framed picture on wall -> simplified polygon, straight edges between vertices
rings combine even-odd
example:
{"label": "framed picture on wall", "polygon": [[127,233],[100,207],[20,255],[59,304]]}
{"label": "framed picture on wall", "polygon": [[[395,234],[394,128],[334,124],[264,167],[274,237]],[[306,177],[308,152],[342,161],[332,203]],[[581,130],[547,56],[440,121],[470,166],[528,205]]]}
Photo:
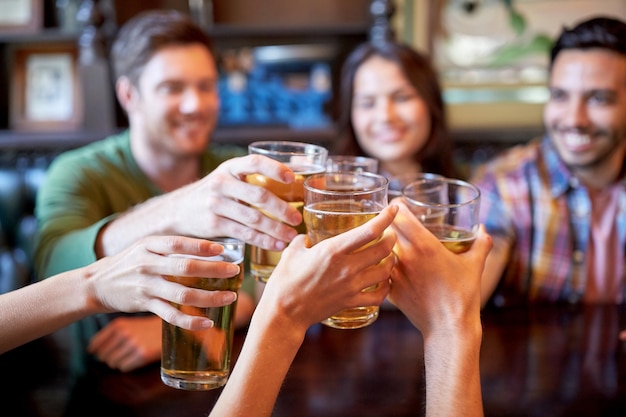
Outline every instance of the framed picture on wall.
{"label": "framed picture on wall", "polygon": [[30,46],[22,45],[13,52],[10,119],[12,129],[27,131],[42,130],[54,131],[75,130],[81,125],[82,117],[81,93],[77,63],[77,50],[75,44],[40,44]]}
{"label": "framed picture on wall", "polygon": [[41,29],[43,20],[43,0],[0,0],[0,34],[7,33],[35,33]]}

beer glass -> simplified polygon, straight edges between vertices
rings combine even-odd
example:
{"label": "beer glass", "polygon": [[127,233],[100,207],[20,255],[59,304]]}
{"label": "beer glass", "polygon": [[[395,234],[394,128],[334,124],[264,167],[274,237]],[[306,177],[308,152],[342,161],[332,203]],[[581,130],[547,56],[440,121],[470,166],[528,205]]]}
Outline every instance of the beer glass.
{"label": "beer glass", "polygon": [[343,155],[329,155],[327,162],[327,171],[332,172],[344,171],[355,172],[366,172],[377,173],[378,169],[378,160],[373,158],[363,156]]}
{"label": "beer glass", "polygon": [[[188,390],[211,390],[225,385],[229,376],[233,337],[236,302],[226,306],[202,308],[171,303],[177,308],[189,315],[206,316],[214,322],[214,327],[206,329],[193,331],[178,327],[165,321],[162,322],[162,343],[161,378],[166,385],[176,388]],[[244,276],[243,265],[245,243],[234,238],[216,238],[210,240],[222,245],[224,249],[222,254],[207,259],[230,262],[238,265],[240,269],[238,274],[230,278],[190,277],[168,276],[167,279],[190,287],[211,290],[239,291]],[[171,256],[190,257],[194,256],[181,254]]]}
{"label": "beer glass", "polygon": [[[303,201],[303,182],[308,176],[325,171],[328,152],[324,147],[306,143],[282,141],[264,141],[251,143],[248,148],[250,154],[260,154],[283,163],[294,171],[296,178],[292,184],[284,184],[270,179],[260,174],[251,174],[247,176],[246,181],[263,187],[271,191],[280,198],[288,202],[302,213]],[[251,273],[256,280],[263,283],[267,281],[280,259],[282,251],[275,251],[267,250],[251,245],[250,252],[250,267]],[[306,233],[304,222],[297,227],[298,232],[302,234]]]}
{"label": "beer glass", "polygon": [[406,174],[394,176],[387,176],[389,181],[388,192],[389,199],[390,201],[394,198],[402,196],[402,192],[404,188],[409,184],[413,182],[421,179],[442,178],[442,176],[438,174],[430,173],[414,173],[412,174]]}
{"label": "beer glass", "polygon": [[[347,172],[330,172],[314,175],[306,179],[304,183],[305,193],[304,219],[310,244],[314,245],[325,239],[335,236],[359,226],[374,218],[387,204],[387,186],[388,182],[385,177],[371,173]],[[372,323],[377,319],[379,312],[379,306],[364,306],[342,310],[321,322],[328,326],[341,329],[351,329],[363,327]]]}
{"label": "beer glass", "polygon": [[425,178],[414,182],[406,186],[403,190],[403,195],[408,207],[425,226],[450,250],[456,253],[462,253],[468,251],[475,240],[479,225],[480,190],[472,184],[461,180],[439,177],[441,178]]}

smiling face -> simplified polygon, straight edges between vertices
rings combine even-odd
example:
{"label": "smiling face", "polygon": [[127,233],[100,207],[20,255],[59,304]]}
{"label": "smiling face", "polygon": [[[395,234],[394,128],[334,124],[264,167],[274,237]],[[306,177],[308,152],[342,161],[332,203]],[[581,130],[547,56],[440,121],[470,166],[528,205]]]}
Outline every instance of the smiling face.
{"label": "smiling face", "polygon": [[431,130],[430,115],[426,104],[417,91],[405,76],[398,65],[392,61],[373,55],[359,67],[355,74],[353,88],[353,97],[351,119],[358,143],[367,154],[380,160],[382,168],[389,170],[389,166],[415,165],[413,157],[426,143]]}
{"label": "smiling face", "polygon": [[599,49],[587,50],[564,50],[559,53],[553,65],[550,78],[550,99],[545,108],[544,117],[546,128],[561,158],[570,169],[584,180],[599,175],[603,177],[604,182],[613,182],[622,170],[626,153],[626,57],[617,53]]}
{"label": "smiling face", "polygon": [[216,123],[219,109],[219,101],[217,89],[218,74],[214,60],[207,48],[200,44],[166,46],[155,53],[145,66],[138,81],[138,86],[132,88],[131,98],[126,106],[133,131],[138,133],[155,150],[178,156],[200,155],[206,148]]}

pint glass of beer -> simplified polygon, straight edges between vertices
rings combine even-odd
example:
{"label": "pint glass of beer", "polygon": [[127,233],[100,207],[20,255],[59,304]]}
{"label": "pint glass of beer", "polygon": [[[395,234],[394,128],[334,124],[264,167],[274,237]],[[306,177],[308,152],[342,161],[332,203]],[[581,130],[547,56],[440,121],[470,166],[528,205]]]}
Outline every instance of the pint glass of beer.
{"label": "pint glass of beer", "polygon": [[438,174],[432,173],[414,173],[410,174],[406,174],[394,176],[387,176],[389,181],[388,192],[389,201],[397,197],[402,196],[403,189],[409,184],[416,181],[423,179],[434,179],[443,178],[443,176]]}
{"label": "pint glass of beer", "polygon": [[[304,220],[310,244],[314,245],[323,240],[337,235],[359,226],[373,218],[387,205],[387,189],[388,181],[385,177],[371,173],[345,172],[329,172],[311,176],[304,182],[305,194]],[[377,319],[379,312],[379,306],[364,306],[343,310],[321,322],[328,326],[341,329],[353,329],[363,327],[372,323]]]}
{"label": "pint glass of beer", "polygon": [[[193,331],[184,329],[164,321],[162,323],[162,345],[161,378],[166,385],[176,388],[188,390],[211,390],[225,385],[229,376],[235,316],[236,302],[226,306],[202,308],[171,303],[188,315],[204,316],[209,318],[215,323],[212,328]],[[210,240],[220,244],[225,248],[222,254],[208,259],[234,263],[240,267],[239,274],[229,278],[188,277],[168,276],[168,280],[180,283],[190,287],[212,290],[238,291],[242,283],[244,273],[243,266],[245,243],[236,239],[228,238],[215,238]],[[186,257],[182,253],[174,256]]]}
{"label": "pint glass of beer", "polygon": [[329,155],[327,162],[327,171],[332,172],[344,171],[355,172],[365,172],[378,173],[378,160],[374,158],[362,156],[344,155]]}
{"label": "pint glass of beer", "polygon": [[479,225],[478,219],[480,200],[480,190],[472,184],[462,180],[439,177],[437,178],[425,178],[412,182],[403,189],[403,195],[408,207],[425,226],[443,243],[446,248],[455,253],[462,253],[468,251],[476,238]]}
{"label": "pint glass of beer", "polygon": [[[280,198],[288,202],[302,213],[303,201],[303,182],[308,176],[325,171],[328,152],[324,147],[307,143],[283,141],[263,141],[250,144],[248,148],[250,154],[260,154],[283,163],[293,170],[296,178],[292,184],[284,184],[270,179],[260,174],[252,174],[247,176],[246,181],[263,187],[271,191]],[[250,268],[252,276],[259,282],[266,283],[280,259],[282,251],[275,251],[267,250],[251,245],[250,262]],[[306,233],[304,222],[296,228],[300,234]]]}

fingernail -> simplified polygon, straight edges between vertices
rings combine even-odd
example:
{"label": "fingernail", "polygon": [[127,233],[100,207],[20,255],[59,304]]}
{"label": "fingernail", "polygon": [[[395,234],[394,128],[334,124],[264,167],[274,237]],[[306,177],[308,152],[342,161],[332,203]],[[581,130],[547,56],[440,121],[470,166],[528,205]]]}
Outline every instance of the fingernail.
{"label": "fingernail", "polygon": [[234,302],[237,298],[237,293],[235,292],[229,292],[223,295],[223,303],[228,304],[230,304]]}
{"label": "fingernail", "polygon": [[303,220],[302,216],[299,212],[295,212],[295,213],[291,215],[290,220],[291,224],[295,225],[299,225]]}
{"label": "fingernail", "polygon": [[214,322],[210,319],[205,319],[204,321],[203,319],[202,326],[204,328],[210,328],[214,327]]}
{"label": "fingernail", "polygon": [[239,266],[234,264],[229,264],[227,268],[226,272],[231,275],[237,275],[239,272]]}
{"label": "fingernail", "polygon": [[278,251],[284,250],[286,246],[286,243],[282,241],[278,241],[275,245],[275,249]]}
{"label": "fingernail", "polygon": [[291,171],[287,171],[283,173],[283,180],[288,183],[292,183],[295,179],[295,174]]}
{"label": "fingernail", "polygon": [[210,249],[212,252],[216,252],[220,253],[223,252],[223,248],[224,249],[222,245],[218,243],[211,243],[210,245]]}

